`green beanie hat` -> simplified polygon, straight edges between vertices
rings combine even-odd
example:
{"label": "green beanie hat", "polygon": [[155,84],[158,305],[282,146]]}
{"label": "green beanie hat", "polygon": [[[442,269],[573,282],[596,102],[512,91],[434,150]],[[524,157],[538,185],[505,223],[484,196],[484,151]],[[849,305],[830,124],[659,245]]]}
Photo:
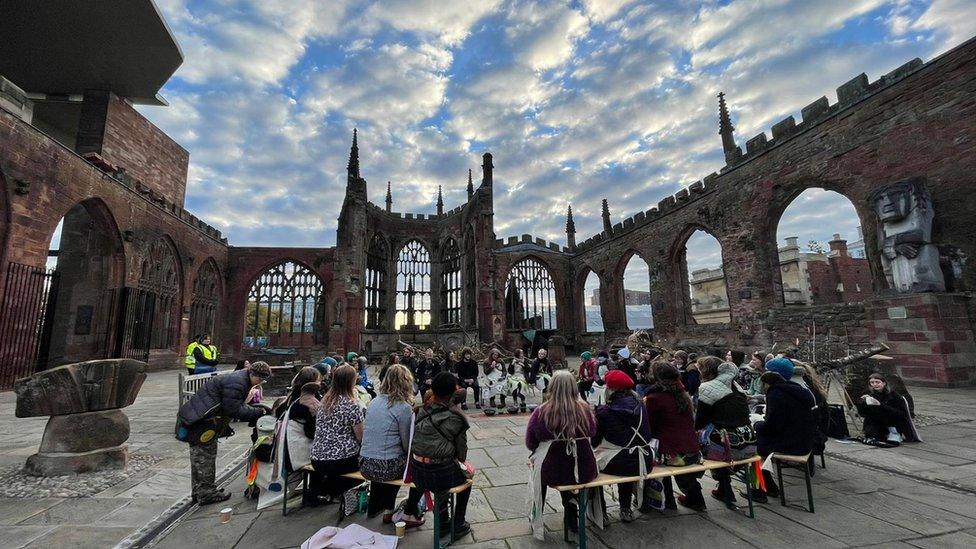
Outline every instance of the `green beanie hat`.
{"label": "green beanie hat", "polygon": [[592,357],[591,353],[589,351],[585,351],[580,355],[583,360],[590,360]]}
{"label": "green beanie hat", "polygon": [[358,358],[359,355],[355,352],[348,352],[346,355],[346,360],[347,362],[351,362]]}

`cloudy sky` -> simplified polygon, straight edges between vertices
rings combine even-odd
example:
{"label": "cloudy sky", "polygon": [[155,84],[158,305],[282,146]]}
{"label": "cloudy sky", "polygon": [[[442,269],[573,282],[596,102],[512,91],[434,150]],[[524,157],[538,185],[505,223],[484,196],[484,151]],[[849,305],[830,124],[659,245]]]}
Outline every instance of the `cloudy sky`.
{"label": "cloudy sky", "polygon": [[[235,245],[332,246],[341,202],[352,127],[359,127],[362,169],[372,201],[382,204],[387,181],[392,181],[395,211],[434,212],[437,187],[442,185],[447,209],[463,202],[468,168],[479,174],[480,154],[489,149],[495,157],[495,228],[499,237],[526,233],[563,243],[566,205],[572,203],[580,241],[600,231],[600,199],[607,196],[615,222],[639,211],[722,166],[715,94],[726,92],[740,144],[823,95],[835,101],[835,87],[864,71],[872,80],[916,56],[926,60],[976,34],[972,0],[770,0],[637,2],[630,0],[525,1],[345,0],[156,0],[184,51],[186,61],[162,91],[171,106],[138,108],[191,152],[187,207],[223,231]],[[785,219],[778,238],[827,241],[833,232],[853,233],[849,206],[822,193],[805,198],[796,219]],[[717,245],[697,247],[698,237],[690,245],[691,268],[716,264]]]}

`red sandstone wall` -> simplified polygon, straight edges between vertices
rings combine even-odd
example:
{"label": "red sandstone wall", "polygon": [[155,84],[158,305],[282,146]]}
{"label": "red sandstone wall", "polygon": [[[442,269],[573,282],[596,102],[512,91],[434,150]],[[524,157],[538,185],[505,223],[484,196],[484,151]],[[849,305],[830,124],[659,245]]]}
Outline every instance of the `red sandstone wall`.
{"label": "red sandstone wall", "polygon": [[173,203],[182,206],[184,202],[189,156],[188,152],[139,113],[127,102],[113,95],[109,97],[101,156],[114,165],[122,167],[132,176]]}

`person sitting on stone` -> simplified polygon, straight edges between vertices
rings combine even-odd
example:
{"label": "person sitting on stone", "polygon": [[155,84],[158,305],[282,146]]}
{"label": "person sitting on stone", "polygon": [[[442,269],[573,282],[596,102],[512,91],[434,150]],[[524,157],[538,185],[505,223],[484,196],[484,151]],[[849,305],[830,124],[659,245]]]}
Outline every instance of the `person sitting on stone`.
{"label": "person sitting on stone", "polygon": [[470,348],[464,347],[461,352],[461,360],[457,363],[456,367],[460,385],[465,391],[464,399],[461,403],[461,409],[465,410],[468,409],[467,402],[467,389],[472,387],[474,394],[475,407],[481,409],[481,388],[478,381],[479,375],[479,368],[477,363],[473,358],[473,353]]}
{"label": "person sitting on stone", "polygon": [[[816,438],[815,400],[810,391],[791,381],[794,371],[794,366],[790,358],[780,357],[769,361],[766,365],[767,372],[761,377],[766,397],[765,418],[754,425],[757,436],[757,452],[764,458],[773,453],[792,455],[804,455],[811,452]],[[770,472],[762,469],[767,491],[753,493],[754,501],[764,503],[771,497],[779,497],[779,489]]]}
{"label": "person sitting on stone", "polygon": [[[729,436],[729,441],[737,455],[732,458],[744,458],[755,454],[755,435],[752,429],[749,414],[748,399],[735,382],[738,369],[734,363],[724,362],[713,356],[699,358],[698,365],[704,381],[699,389],[699,397],[695,419],[696,430],[708,430],[710,425],[713,432],[725,431]],[[711,492],[712,497],[722,502],[735,503],[735,498],[731,485],[731,471],[727,469],[717,469],[711,473],[720,486]]]}
{"label": "person sitting on stone", "polygon": [[863,427],[863,443],[884,446],[897,446],[902,442],[922,442],[912,420],[908,402],[903,396],[889,388],[886,378],[881,373],[872,373],[868,379],[869,391],[855,402],[859,414],[864,418]]}
{"label": "person sitting on stone", "polygon": [[522,349],[516,349],[514,352],[514,357],[508,365],[508,389],[509,393],[512,398],[512,407],[517,411],[523,412],[527,410],[525,393],[528,387],[527,378],[527,374],[528,366]]}
{"label": "person sitting on stone", "polygon": [[596,379],[596,362],[589,351],[585,351],[580,355],[581,363],[578,372],[578,385],[581,398],[586,400],[589,392]]}
{"label": "person sitting on stone", "polygon": [[496,408],[496,402],[496,398],[500,398],[500,403],[497,407],[498,410],[503,410],[506,406],[506,395],[508,387],[506,378],[507,372],[504,363],[501,358],[501,352],[497,349],[492,349],[484,363],[482,371],[484,378],[482,390],[488,392],[490,408]]}
{"label": "person sitting on stone", "polygon": [[528,381],[529,384],[534,385],[542,389],[542,393],[546,393],[547,388],[553,374],[553,368],[548,357],[548,351],[543,348],[538,350],[537,357],[532,364]]}
{"label": "person sitting on stone", "polygon": [[[701,463],[702,457],[698,435],[695,429],[694,406],[690,397],[680,382],[680,374],[674,366],[665,362],[657,362],[653,367],[655,384],[645,398],[652,436],[659,440],[659,450],[662,464],[679,467]],[[703,473],[692,473],[675,476],[674,480],[683,493],[676,500],[684,506],[699,511],[706,508],[699,481]],[[665,509],[676,509],[675,499],[671,477],[662,480],[664,489]]]}
{"label": "person sitting on stone", "polygon": [[[448,372],[440,372],[432,379],[430,400],[416,410],[411,461],[412,479],[419,490],[442,493],[465,483],[473,477],[474,469],[466,465],[468,420],[453,401],[459,388],[456,377]],[[454,510],[454,539],[465,536],[472,529],[466,520],[466,511],[471,492],[470,487],[456,495]],[[440,510],[441,537],[451,534],[446,497],[443,497]]]}
{"label": "person sitting on stone", "polygon": [[259,385],[271,377],[271,369],[266,362],[255,362],[246,369],[213,377],[186,402],[179,408],[178,417],[181,433],[189,444],[191,471],[192,498],[194,502],[203,505],[226,501],[231,495],[217,489],[215,483],[217,448],[217,439],[227,431],[229,422],[233,419],[252,422],[269,413],[270,409],[245,404],[245,400],[253,387]]}
{"label": "person sitting on stone", "polygon": [[[652,437],[646,409],[634,390],[634,383],[623,371],[609,371],[606,380],[606,405],[596,406],[597,432],[592,441],[599,470],[608,474],[622,476],[644,476],[652,471],[654,456],[650,444]],[[631,522],[635,519],[632,504],[638,482],[618,484],[621,522]]]}
{"label": "person sitting on stone", "polygon": [[430,388],[433,377],[442,370],[442,365],[436,360],[433,348],[427,348],[424,358],[417,363],[416,378],[416,383],[421,396]]}

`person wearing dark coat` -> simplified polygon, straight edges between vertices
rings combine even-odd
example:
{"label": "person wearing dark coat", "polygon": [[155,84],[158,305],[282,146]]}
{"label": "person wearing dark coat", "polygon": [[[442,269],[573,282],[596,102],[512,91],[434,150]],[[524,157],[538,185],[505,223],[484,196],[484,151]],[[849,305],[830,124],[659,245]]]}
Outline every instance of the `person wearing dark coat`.
{"label": "person wearing dark coat", "polygon": [[179,431],[187,434],[190,452],[192,497],[193,501],[203,505],[226,501],[231,495],[218,490],[215,484],[217,440],[232,419],[253,422],[271,411],[265,408],[246,405],[245,401],[253,388],[271,377],[271,369],[266,362],[255,362],[245,369],[213,377],[185,403],[180,408],[178,414]]}
{"label": "person wearing dark coat", "polygon": [[456,371],[460,386],[464,390],[464,399],[461,403],[461,410],[467,410],[467,390],[469,387],[473,388],[475,404],[476,408],[481,408],[481,388],[478,381],[479,375],[479,367],[477,363],[473,358],[473,353],[468,347],[461,350],[461,360],[456,363]]}
{"label": "person wearing dark coat", "polygon": [[[665,464],[676,466],[690,465],[700,463],[702,458],[697,431],[695,430],[694,407],[690,397],[679,380],[680,375],[676,367],[668,363],[658,362],[653,367],[653,374],[656,382],[645,398],[652,436],[659,440],[659,451]],[[675,476],[675,482],[684,494],[676,499],[681,505],[700,511],[705,509],[705,503],[698,480],[702,476],[701,472]],[[670,476],[662,480],[664,486],[665,506],[670,509],[676,509],[675,498]]]}
{"label": "person wearing dark coat", "polygon": [[[652,437],[646,409],[633,389],[633,381],[621,371],[610,371],[606,377],[606,394],[607,404],[596,407],[597,432],[590,442],[596,448],[598,464],[603,463],[602,455],[611,455],[615,450],[619,450],[600,470],[604,473],[621,476],[635,476],[650,473],[653,467],[653,454],[649,445]],[[621,522],[632,522],[634,518],[633,510],[631,506],[637,482],[618,484]],[[640,465],[641,458],[644,462],[644,471]]]}
{"label": "person wearing dark coat", "polygon": [[890,389],[884,376],[878,373],[869,375],[869,385],[870,391],[856,401],[856,407],[860,415],[864,418],[863,427],[864,440],[870,443],[883,441],[886,446],[898,446],[902,441],[913,442],[921,442],[911,418],[910,407],[906,399],[898,393]]}
{"label": "person wearing dark coat", "polygon": [[[789,380],[794,372],[794,365],[788,358],[780,357],[770,361],[766,365],[767,371],[761,378],[765,390],[766,400],[765,420],[757,422],[755,426],[757,437],[757,452],[764,458],[772,453],[792,455],[803,455],[812,451],[814,442],[817,436],[817,427],[815,413],[815,399],[809,390]],[[762,470],[767,488],[766,492],[755,492],[754,497],[757,502],[764,503],[768,497],[779,497],[779,489],[769,471]]]}
{"label": "person wearing dark coat", "polygon": [[424,358],[416,363],[415,381],[422,396],[431,387],[431,383],[434,376],[442,371],[442,366],[435,358],[433,349],[428,349]]}
{"label": "person wearing dark coat", "polygon": [[553,369],[548,356],[548,351],[545,349],[539,349],[537,356],[532,363],[528,380],[529,385],[535,385],[540,373],[544,373],[549,375],[553,375]]}
{"label": "person wearing dark coat", "polygon": [[[449,372],[440,372],[431,380],[432,399],[416,410],[411,461],[414,483],[418,488],[436,493],[443,492],[464,484],[474,473],[473,468],[466,467],[467,451],[467,432],[470,427],[466,417],[452,400],[458,389],[457,378]],[[470,524],[465,520],[468,501],[471,494],[471,487],[457,494],[454,510],[454,538],[459,538],[470,532]],[[443,498],[439,512],[441,516],[441,537],[451,533],[448,518],[447,498]]]}

